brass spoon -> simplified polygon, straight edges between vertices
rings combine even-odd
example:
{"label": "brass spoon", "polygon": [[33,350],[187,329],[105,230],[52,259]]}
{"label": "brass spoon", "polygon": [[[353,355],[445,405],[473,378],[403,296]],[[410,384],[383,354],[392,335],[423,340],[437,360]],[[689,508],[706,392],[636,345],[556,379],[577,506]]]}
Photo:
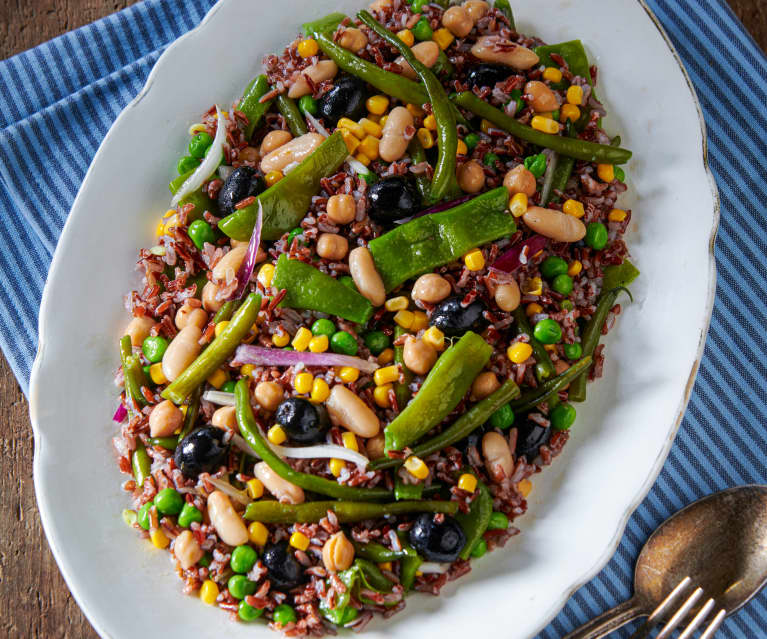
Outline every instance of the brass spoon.
{"label": "brass spoon", "polygon": [[[639,617],[650,615],[685,578],[692,587],[701,587],[705,599],[713,598],[715,605],[710,608],[722,611],[720,620],[739,609],[755,595],[767,581],[767,485],[750,485],[728,489],[703,498],[687,506],[665,521],[650,537],[643,548],[636,564],[633,597],[570,633],[565,639],[597,639]],[[649,621],[667,621],[670,615],[662,613],[652,615]],[[638,631],[637,636],[647,636],[651,626],[645,625]],[[690,609],[686,616],[700,610],[698,606]]]}

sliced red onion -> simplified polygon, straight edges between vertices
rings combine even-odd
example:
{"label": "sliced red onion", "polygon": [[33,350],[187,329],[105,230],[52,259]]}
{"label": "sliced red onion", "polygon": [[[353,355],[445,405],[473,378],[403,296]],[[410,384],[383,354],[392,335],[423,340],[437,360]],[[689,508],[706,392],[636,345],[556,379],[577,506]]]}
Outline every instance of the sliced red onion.
{"label": "sliced red onion", "polygon": [[[342,446],[331,444],[321,444],[303,447],[288,447],[272,444],[262,432],[264,439],[272,450],[278,455],[283,458],[307,459],[336,458],[351,462],[363,468],[367,467],[369,459],[360,453]],[[254,458],[260,458],[244,438],[234,433],[231,441],[234,446]]]}
{"label": "sliced red onion", "polygon": [[514,271],[524,264],[526,264],[528,259],[544,248],[548,239],[540,235],[535,235],[527,239],[514,245],[496,259],[492,265],[492,269],[509,273]]}
{"label": "sliced red onion", "polygon": [[216,134],[210,147],[203,161],[194,172],[180,187],[171,200],[171,206],[176,207],[180,200],[201,187],[205,181],[213,175],[218,167],[223,156],[223,148],[226,138],[226,120],[219,108],[216,105],[217,119],[217,127]]}
{"label": "sliced red onion", "polygon": [[395,221],[395,224],[403,224],[420,217],[427,215],[441,212],[455,207],[469,201],[477,196],[476,194],[468,194],[448,202],[443,202],[423,210],[410,217]]}
{"label": "sliced red onion", "polygon": [[363,372],[371,373],[378,369],[378,364],[356,357],[331,353],[320,353],[289,351],[273,348],[269,348],[253,345],[240,345],[235,352],[233,364],[238,366],[248,364],[259,366],[293,366],[299,364],[303,364],[307,366],[324,366],[328,367],[341,366],[347,366],[356,368]]}
{"label": "sliced red onion", "polygon": [[307,112],[304,113],[306,119],[312,126],[316,132],[322,135],[327,138],[330,134],[329,133],[314,116]]}
{"label": "sliced red onion", "polygon": [[234,393],[230,393],[222,391],[208,390],[203,393],[202,399],[211,403],[223,406],[234,406],[235,404]]}
{"label": "sliced red onion", "polygon": [[120,423],[124,420],[127,415],[127,409],[121,402],[118,406],[113,416],[113,421]]}
{"label": "sliced red onion", "polygon": [[351,155],[346,158],[346,162],[355,173],[355,174],[365,176],[371,171],[363,164],[351,156]]}
{"label": "sliced red onion", "polygon": [[225,301],[236,300],[242,297],[253,274],[260,245],[263,220],[263,208],[260,199],[258,214],[255,226],[249,242],[248,248],[244,259],[237,272],[238,285],[234,292]]}
{"label": "sliced red onion", "polygon": [[212,477],[207,477],[206,481],[213,485],[219,490],[241,504],[246,505],[252,501],[245,491],[240,491],[224,480]]}
{"label": "sliced red onion", "polygon": [[418,569],[425,574],[445,574],[450,569],[451,563],[424,562],[419,565]]}

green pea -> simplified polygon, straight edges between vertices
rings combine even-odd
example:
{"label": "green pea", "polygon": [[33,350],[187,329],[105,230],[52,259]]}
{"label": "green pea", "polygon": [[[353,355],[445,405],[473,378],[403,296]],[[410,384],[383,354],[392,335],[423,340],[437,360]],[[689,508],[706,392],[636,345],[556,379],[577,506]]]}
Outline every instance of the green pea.
{"label": "green pea", "polygon": [[149,511],[153,505],[153,502],[147,502],[138,509],[137,514],[137,521],[142,528],[146,530],[150,530],[150,518]]}
{"label": "green pea", "polygon": [[263,609],[257,608],[248,604],[245,600],[241,600],[238,605],[238,615],[241,620],[245,622],[250,622],[255,620],[263,614]]}
{"label": "green pea", "polygon": [[411,5],[413,13],[420,13],[425,6],[429,4],[430,0],[411,0]]}
{"label": "green pea", "polygon": [[[290,247],[294,239],[298,236],[302,236],[304,231],[301,227],[293,229],[289,234],[287,241],[287,246]],[[306,241],[300,241],[299,239],[299,244],[306,245]]]}
{"label": "green pea", "polygon": [[142,367],[142,368],[147,380],[150,384],[154,385],[154,383],[151,378],[150,365],[146,365]]}
{"label": "green pea", "polygon": [[614,177],[621,182],[625,182],[625,172],[622,168],[618,166],[614,166]]}
{"label": "green pea", "polygon": [[247,573],[252,569],[258,557],[256,552],[250,545],[242,545],[235,548],[232,552],[230,560],[230,565],[233,571],[237,573]]}
{"label": "green pea", "polygon": [[535,326],[533,331],[535,339],[536,339],[543,344],[554,344],[560,341],[562,337],[562,333],[560,325],[555,320],[548,318],[539,321]]}
{"label": "green pea", "polygon": [[557,109],[552,112],[552,118],[555,122],[559,122],[560,118],[560,109]]}
{"label": "green pea", "polygon": [[479,558],[487,553],[487,545],[485,540],[480,538],[475,544],[472,549],[470,553],[471,557],[475,558]]}
{"label": "green pea", "polygon": [[496,163],[500,160],[499,156],[494,153],[486,153],[483,158],[483,164],[489,167],[494,168]]}
{"label": "green pea", "polygon": [[137,515],[136,511],[129,509],[124,509],[122,512],[122,518],[125,524],[129,526],[133,526],[137,521]]}
{"label": "green pea", "polygon": [[223,384],[219,390],[223,392],[233,393],[236,385],[236,380],[229,380]]}
{"label": "green pea", "polygon": [[379,354],[390,345],[390,338],[382,332],[378,331],[368,332],[364,337],[364,341],[368,349],[375,355]]}
{"label": "green pea", "polygon": [[346,275],[339,278],[339,281],[346,286],[351,289],[357,292],[357,288],[354,282],[352,277]]}
{"label": "green pea", "polygon": [[291,622],[295,622],[297,618],[294,610],[289,604],[281,604],[276,606],[273,612],[273,620],[278,623],[284,626]]}
{"label": "green pea", "polygon": [[352,606],[346,606],[342,611],[337,621],[338,621],[337,626],[344,626],[352,621],[358,617],[359,611]]}
{"label": "green pea", "polygon": [[574,305],[572,301],[566,299],[562,301],[561,305],[562,309],[563,309],[567,311],[571,311],[574,309]]}
{"label": "green pea", "polygon": [[182,508],[177,520],[178,525],[187,528],[194,522],[202,523],[203,519],[203,516],[200,510],[190,503],[185,503]]}
{"label": "green pea", "polygon": [[368,172],[361,174],[366,183],[369,185],[375,184],[377,182],[378,178],[377,174],[369,170]]}
{"label": "green pea", "polygon": [[551,410],[549,417],[553,428],[560,431],[567,430],[572,426],[576,418],[576,410],[571,404],[565,403],[560,403]]}
{"label": "green pea", "polygon": [[541,274],[548,280],[552,279],[562,274],[566,274],[568,269],[568,264],[563,258],[556,256],[550,256],[545,258],[540,267]]}
{"label": "green pea", "polygon": [[430,26],[428,21],[425,17],[421,17],[412,29],[412,32],[416,40],[422,41],[431,40],[433,35],[433,31]]}
{"label": "green pea", "polygon": [[552,283],[552,288],[557,292],[565,296],[570,295],[573,289],[573,280],[569,275],[565,274],[560,274],[555,277]]}
{"label": "green pea", "polygon": [[197,562],[199,566],[203,567],[207,567],[211,565],[212,559],[212,555],[209,553],[205,553],[201,559]]}
{"label": "green pea", "polygon": [[150,362],[155,363],[160,362],[169,344],[168,340],[160,336],[147,336],[142,345],[142,349],[143,353]]}
{"label": "green pea", "polygon": [[165,488],[157,493],[154,500],[156,506],[160,514],[165,515],[170,515],[174,516],[180,513],[185,503],[183,498],[174,488]]}
{"label": "green pea", "polygon": [[581,344],[576,342],[572,344],[563,344],[563,350],[566,357],[571,360],[577,360],[581,358],[582,354],[582,348]]}
{"label": "green pea", "polygon": [[585,239],[585,243],[590,247],[596,250],[602,250],[607,245],[608,239],[608,233],[604,224],[597,222],[591,222],[587,227]]}
{"label": "green pea", "polygon": [[202,159],[210,146],[211,146],[213,139],[209,134],[203,131],[193,136],[189,143],[188,149],[189,153],[193,158]]}
{"label": "green pea", "polygon": [[311,114],[312,115],[316,115],[318,112],[318,104],[316,100],[310,95],[303,95],[299,100],[298,104],[299,108],[302,112]]}
{"label": "green pea", "polygon": [[508,518],[503,512],[494,511],[491,515],[488,523],[487,530],[506,530],[510,523]]}
{"label": "green pea", "polygon": [[178,160],[177,167],[177,171],[179,175],[183,175],[197,168],[200,163],[197,159],[190,156],[184,156]]}
{"label": "green pea", "polygon": [[469,151],[472,151],[479,143],[481,139],[478,133],[470,133],[464,137],[464,141]]}
{"label": "green pea", "polygon": [[546,155],[542,153],[535,155],[526,157],[524,160],[524,166],[537,178],[541,178],[544,174],[546,170]]}
{"label": "green pea", "polygon": [[358,348],[357,341],[348,332],[342,331],[338,331],[331,336],[330,343],[331,350],[336,353],[354,356],[357,354]]}
{"label": "green pea", "polygon": [[282,350],[290,351],[294,351],[295,350],[293,346],[289,345],[284,347],[283,348]]}
{"label": "green pea", "polygon": [[312,334],[316,336],[323,335],[327,336],[329,338],[336,332],[336,328],[333,322],[326,318],[320,318],[313,323],[311,328]]}
{"label": "green pea", "polygon": [[236,599],[241,600],[245,598],[246,596],[254,594],[256,590],[256,583],[248,579],[245,575],[240,574],[236,574],[229,578],[227,585],[230,594]]}
{"label": "green pea", "polygon": [[494,428],[497,428],[503,430],[509,428],[514,422],[514,414],[513,410],[509,404],[506,404],[502,406],[492,414],[489,420],[490,425]]}
{"label": "green pea", "polygon": [[187,232],[190,238],[198,249],[202,250],[205,243],[214,244],[216,240],[216,234],[210,225],[204,219],[199,219],[192,222],[189,226]]}

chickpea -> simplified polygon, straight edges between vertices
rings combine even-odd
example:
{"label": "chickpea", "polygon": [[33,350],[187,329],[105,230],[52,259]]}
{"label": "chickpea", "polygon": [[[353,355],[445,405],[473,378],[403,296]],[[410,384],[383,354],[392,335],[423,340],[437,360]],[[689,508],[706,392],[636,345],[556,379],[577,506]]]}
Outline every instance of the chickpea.
{"label": "chickpea", "polygon": [[336,63],[331,60],[321,60],[297,73],[291,86],[288,91],[288,97],[293,98],[299,98],[305,95],[311,95],[312,89],[304,76],[308,76],[315,85],[323,81],[331,79],[337,74],[338,70]]}
{"label": "chickpea", "polygon": [[342,260],[346,255],[348,251],[348,240],[344,237],[340,235],[332,233],[322,233],[317,240],[316,250],[319,256],[325,259],[336,261]]}
{"label": "chickpea", "polygon": [[299,504],[305,502],[305,495],[302,488],[282,478],[278,475],[264,462],[260,462],[254,465],[254,476],[261,481],[264,486],[280,503]]}
{"label": "chickpea", "polygon": [[491,394],[499,388],[500,388],[500,383],[495,373],[488,371],[484,371],[477,376],[472,384],[471,393],[471,398],[475,401],[483,399]]}
{"label": "chickpea", "polygon": [[257,148],[250,146],[248,146],[240,150],[238,157],[239,161],[244,162],[252,163],[254,164],[258,162],[260,156],[259,152]]}
{"label": "chickpea", "polygon": [[381,306],[385,301],[386,293],[384,285],[380,275],[376,270],[372,256],[369,250],[365,247],[357,247],[350,252],[348,261],[351,276],[359,292],[375,307]]}
{"label": "chickpea", "polygon": [[485,185],[485,173],[480,163],[475,160],[470,160],[458,166],[457,175],[458,183],[461,189],[466,193],[477,193],[483,189]]}
{"label": "chickpea", "polygon": [[293,138],[292,134],[288,131],[282,130],[274,130],[266,134],[262,141],[260,148],[260,154],[262,158],[275,150],[291,141]]}
{"label": "chickpea", "polygon": [[485,461],[486,468],[491,478],[497,483],[510,476],[513,468],[513,461],[509,445],[505,438],[494,430],[484,435],[482,441],[482,451]]}
{"label": "chickpea", "polygon": [[383,128],[381,140],[379,144],[379,155],[384,161],[391,162],[398,160],[405,154],[410,140],[406,134],[408,128],[414,129],[414,119],[411,113],[405,107],[399,106],[391,110],[387,118]]}
{"label": "chickpea", "polygon": [[347,569],[350,567],[354,559],[355,553],[354,547],[346,537],[343,531],[339,531],[330,537],[325,543],[322,550],[322,557],[325,568],[329,571],[336,572]]}
{"label": "chickpea", "polygon": [[432,346],[409,335],[405,342],[403,350],[403,360],[406,367],[418,375],[424,375],[429,372],[436,361],[438,355],[436,349]]}
{"label": "chickpea", "polygon": [[228,496],[221,491],[217,490],[208,496],[207,505],[208,515],[211,523],[219,536],[223,542],[231,546],[238,546],[248,542],[248,532],[242,519],[238,513],[234,509]]}
{"label": "chickpea", "polygon": [[189,325],[195,325],[201,329],[208,323],[208,315],[203,309],[198,306],[192,306],[188,303],[184,303],[178,310],[175,317],[175,321],[176,327],[180,330]]}
{"label": "chickpea", "polygon": [[516,44],[501,36],[495,35],[481,36],[472,47],[471,52],[475,57],[484,62],[502,64],[520,70],[527,70],[538,64],[539,58],[537,54],[523,46]]}
{"label": "chickpea", "polygon": [[524,165],[520,164],[507,172],[504,177],[503,184],[509,192],[510,197],[518,193],[523,193],[529,197],[533,196],[537,188],[536,178]]}
{"label": "chickpea", "polygon": [[184,418],[182,411],[169,400],[165,400],[153,407],[149,417],[150,435],[153,437],[166,437],[172,435],[175,430],[181,426]]}
{"label": "chickpea", "polygon": [[534,206],[529,208],[522,218],[529,228],[539,234],[559,242],[575,242],[583,238],[586,234],[586,227],[580,219],[556,210]]}
{"label": "chickpea", "polygon": [[461,6],[452,6],[445,11],[442,17],[442,25],[458,38],[463,38],[473,29],[474,22],[465,8]]}
{"label": "chickpea", "polygon": [[194,535],[190,530],[185,530],[176,537],[173,546],[173,552],[180,564],[182,569],[186,570],[190,568],[198,562],[203,557],[204,553],[201,548]]}
{"label": "chickpea", "polygon": [[211,425],[227,430],[237,430],[237,424],[235,406],[222,406],[214,412],[211,418]]}
{"label": "chickpea", "polygon": [[386,8],[392,8],[392,0],[374,0],[369,6],[370,11],[380,11]]}
{"label": "chickpea", "polygon": [[468,15],[475,24],[489,12],[489,4],[483,0],[468,0],[463,3],[463,7]]}
{"label": "chickpea", "polygon": [[282,171],[285,167],[294,162],[300,162],[313,152],[325,139],[321,134],[312,132],[303,135],[290,141],[266,155],[261,161],[260,166],[261,170],[265,174],[275,170]]}
{"label": "chickpea", "polygon": [[255,389],[255,398],[261,408],[269,412],[274,411],[282,401],[284,393],[282,386],[276,382],[264,381],[258,383]]}
{"label": "chickpea", "polygon": [[338,194],[330,197],[327,203],[327,214],[329,219],[335,224],[346,224],[351,222],[355,219],[356,213],[356,203],[352,194]]}
{"label": "chickpea", "polygon": [[125,329],[124,335],[130,335],[132,347],[140,347],[145,339],[149,336],[151,330],[157,323],[150,317],[144,316],[142,317],[134,317]]}
{"label": "chickpea", "polygon": [[341,35],[337,43],[342,47],[356,54],[368,45],[368,38],[360,29],[354,28],[346,28]]}
{"label": "chickpea", "polygon": [[385,456],[385,439],[383,433],[379,432],[379,434],[369,439],[365,443],[365,449],[369,459],[373,460]]}
{"label": "chickpea", "polygon": [[336,384],[332,389],[326,405],[330,417],[333,422],[339,424],[359,436],[365,438],[372,438],[380,432],[380,422],[376,415],[359,396],[341,384]]}
{"label": "chickpea", "polygon": [[[439,45],[435,42],[431,40],[427,40],[414,45],[411,49],[417,60],[430,69],[437,61],[440,51]],[[395,59],[395,63],[402,68],[401,74],[406,77],[413,80],[417,79],[417,74],[410,64],[406,62],[402,55]]]}
{"label": "chickpea", "polygon": [[419,301],[431,304],[441,301],[450,295],[452,288],[449,282],[443,277],[435,273],[428,273],[419,277],[414,284],[411,295],[413,299]]}
{"label": "chickpea", "polygon": [[202,303],[204,309],[210,312],[214,312],[218,311],[224,302],[217,299],[218,287],[214,282],[208,281],[204,286],[202,292]]}
{"label": "chickpea", "polygon": [[511,280],[510,282],[499,285],[496,289],[494,297],[496,303],[501,310],[506,312],[510,312],[516,309],[520,305],[521,293],[518,285],[515,280]]}
{"label": "chickpea", "polygon": [[202,335],[200,328],[194,325],[188,325],[179,332],[170,343],[165,352],[162,359],[162,369],[163,373],[168,380],[172,382],[192,363],[199,353],[201,348],[199,341]]}
{"label": "chickpea", "polygon": [[235,276],[247,253],[247,246],[238,245],[221,257],[212,269],[212,273],[214,280],[219,282],[223,281],[227,281]]}
{"label": "chickpea", "polygon": [[554,111],[560,107],[559,101],[556,95],[545,83],[538,81],[530,81],[525,84],[524,91],[525,95],[530,97],[529,103],[536,112],[541,113]]}

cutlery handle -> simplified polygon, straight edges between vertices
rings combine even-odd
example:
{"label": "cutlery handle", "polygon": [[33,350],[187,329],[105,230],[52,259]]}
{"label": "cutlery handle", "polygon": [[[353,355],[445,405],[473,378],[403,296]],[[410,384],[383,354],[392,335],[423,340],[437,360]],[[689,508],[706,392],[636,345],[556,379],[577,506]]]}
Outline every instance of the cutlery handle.
{"label": "cutlery handle", "polygon": [[594,619],[581,626],[566,636],[565,639],[598,639],[603,637],[643,614],[643,610],[636,598],[632,598],[607,611]]}

